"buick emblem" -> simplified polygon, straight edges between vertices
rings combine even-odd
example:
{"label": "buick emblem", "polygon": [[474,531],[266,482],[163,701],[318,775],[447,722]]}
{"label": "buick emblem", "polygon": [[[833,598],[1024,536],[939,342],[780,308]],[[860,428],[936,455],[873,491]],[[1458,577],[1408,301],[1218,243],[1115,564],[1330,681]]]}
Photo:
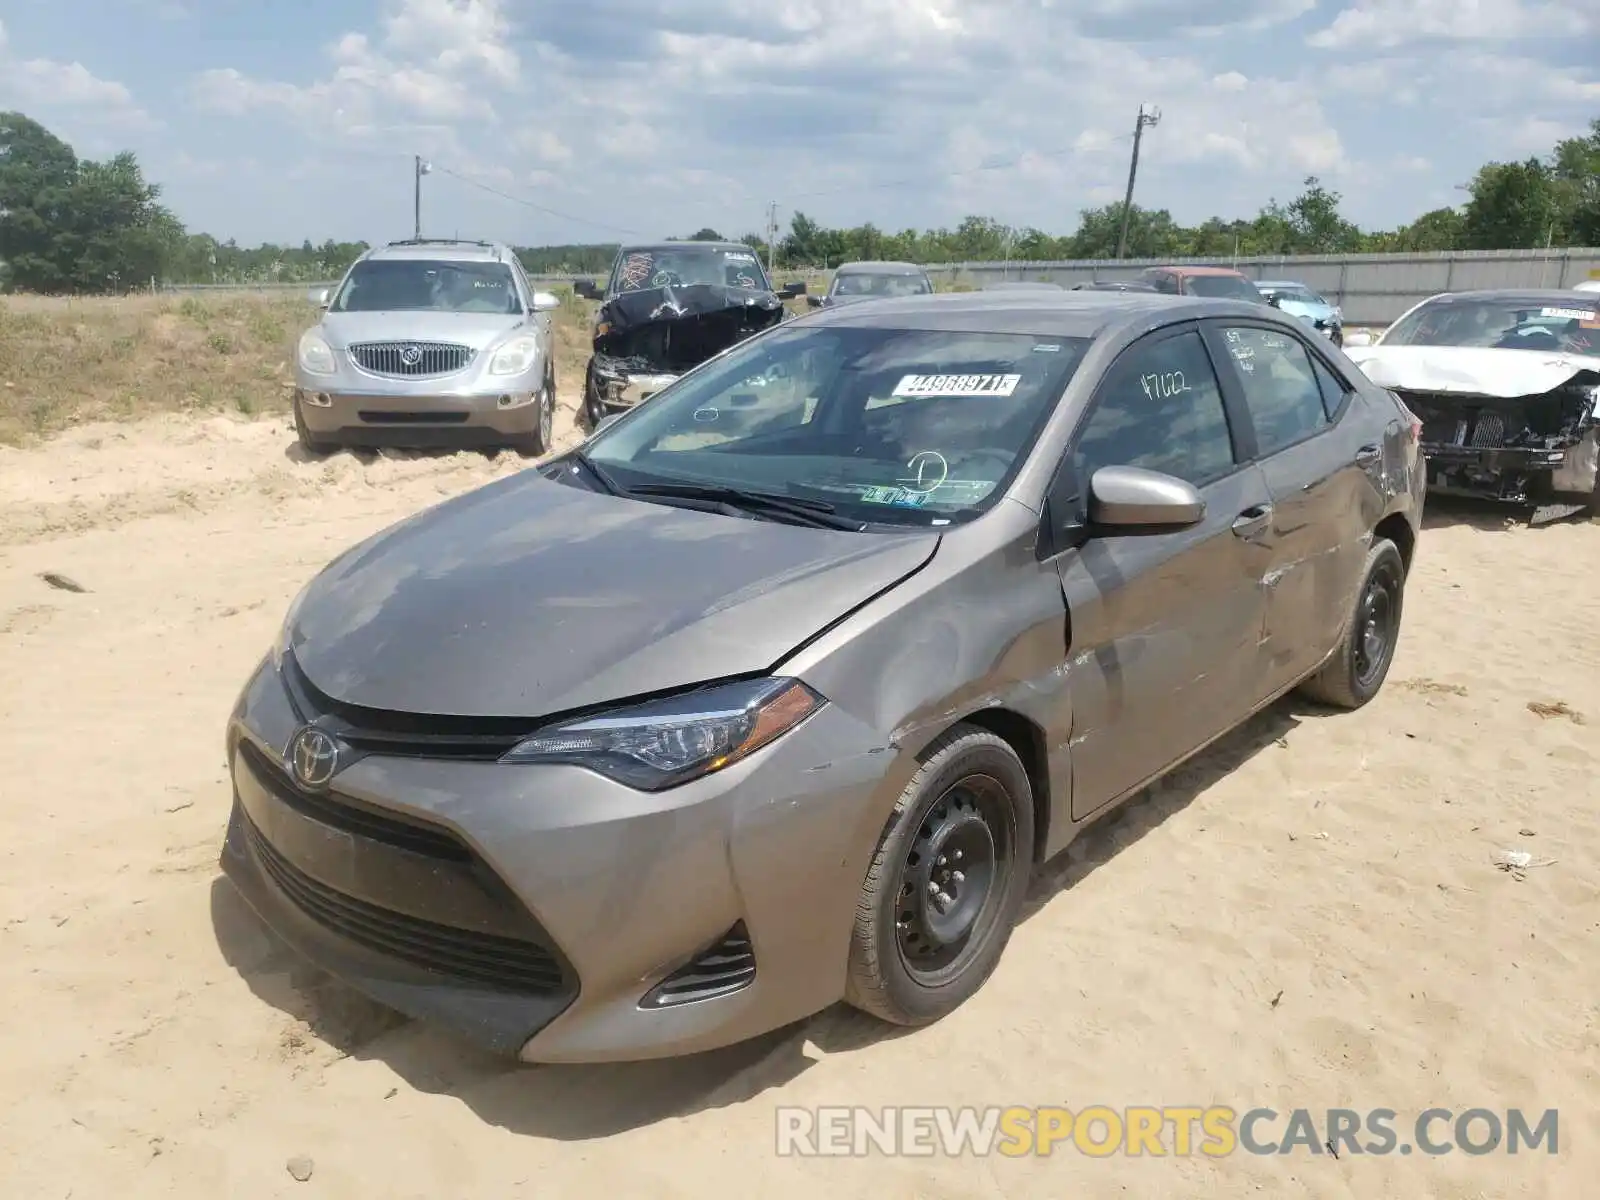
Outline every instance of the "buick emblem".
{"label": "buick emblem", "polygon": [[422,358],[422,349],[415,345],[409,345],[402,348],[400,356],[403,364],[407,366],[415,366],[419,364]]}
{"label": "buick emblem", "polygon": [[315,789],[326,785],[338,769],[339,745],[329,734],[314,726],[306,726],[296,733],[289,745],[289,764],[294,777],[302,786]]}

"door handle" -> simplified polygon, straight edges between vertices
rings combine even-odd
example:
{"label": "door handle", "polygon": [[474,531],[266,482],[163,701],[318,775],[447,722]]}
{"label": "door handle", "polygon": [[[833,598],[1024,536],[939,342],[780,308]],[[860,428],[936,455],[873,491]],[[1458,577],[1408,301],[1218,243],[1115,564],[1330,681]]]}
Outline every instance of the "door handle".
{"label": "door handle", "polygon": [[1356,453],[1355,458],[1356,464],[1363,467],[1378,465],[1382,459],[1382,448],[1376,445],[1370,444],[1360,448]]}
{"label": "door handle", "polygon": [[1262,504],[1243,510],[1230,526],[1234,534],[1242,538],[1251,538],[1265,529],[1272,519],[1273,511],[1271,504]]}

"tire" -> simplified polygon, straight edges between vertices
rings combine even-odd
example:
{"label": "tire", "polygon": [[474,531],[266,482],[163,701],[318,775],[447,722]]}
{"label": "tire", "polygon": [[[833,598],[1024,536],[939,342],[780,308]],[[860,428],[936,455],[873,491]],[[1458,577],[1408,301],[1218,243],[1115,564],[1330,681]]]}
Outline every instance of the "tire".
{"label": "tire", "polygon": [[[927,1025],[952,1012],[980,989],[995,969],[1016,923],[1030,879],[1035,835],[1032,790],[1023,762],[1004,740],[974,725],[957,725],[934,743],[896,803],[862,887],[851,942],[845,1000],[852,1006],[889,1023],[905,1026]],[[951,876],[956,861],[979,864],[988,885]],[[954,901],[941,912],[927,886],[942,879],[945,895]],[[966,936],[952,939],[940,950],[931,933],[954,933],[965,923]],[[983,867],[985,844],[993,851]]]}
{"label": "tire", "polygon": [[592,359],[586,370],[584,396],[584,413],[590,432],[594,431],[607,414],[604,403],[601,399],[595,383]]}
{"label": "tire", "polygon": [[332,443],[316,438],[311,432],[304,419],[302,409],[297,399],[293,404],[293,413],[297,439],[300,446],[307,454],[321,456],[330,453],[334,448]]}
{"label": "tire", "polygon": [[[1380,691],[1391,665],[1401,629],[1405,578],[1405,564],[1396,545],[1388,539],[1376,538],[1367,555],[1351,619],[1336,651],[1317,673],[1301,684],[1298,690],[1307,700],[1352,711],[1368,703]],[[1375,646],[1367,637],[1375,625],[1382,643]]]}
{"label": "tire", "polygon": [[548,375],[538,398],[539,412],[538,426],[534,432],[522,435],[513,440],[512,446],[521,457],[536,458],[547,453],[553,443],[553,417],[555,405],[554,391]]}

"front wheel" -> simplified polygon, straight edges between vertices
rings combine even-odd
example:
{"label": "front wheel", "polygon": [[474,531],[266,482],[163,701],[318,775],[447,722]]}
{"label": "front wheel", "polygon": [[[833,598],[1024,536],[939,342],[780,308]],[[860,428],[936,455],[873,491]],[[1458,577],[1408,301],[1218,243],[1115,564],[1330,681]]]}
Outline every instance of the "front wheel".
{"label": "front wheel", "polygon": [[535,432],[520,436],[514,443],[514,448],[523,457],[537,458],[548,452],[553,443],[553,417],[555,402],[553,389],[547,380],[535,402],[538,407],[538,420]]}
{"label": "front wheel", "polygon": [[1008,942],[1025,896],[1033,856],[1034,832],[1032,789],[1022,761],[1004,740],[976,726],[958,725],[936,742],[895,806],[863,885],[851,944],[846,999],[853,1006],[890,1023],[911,1026],[928,1024],[950,1013],[978,991],[994,970]]}
{"label": "front wheel", "polygon": [[334,447],[329,443],[315,437],[305,421],[298,399],[293,402],[293,416],[298,443],[302,450],[309,455],[321,456],[331,452]]}
{"label": "front wheel", "polygon": [[592,359],[586,370],[584,394],[584,411],[591,434],[606,417],[606,409],[595,378],[594,366]]}
{"label": "front wheel", "polygon": [[1312,701],[1353,711],[1369,702],[1380,690],[1393,660],[1401,626],[1405,573],[1404,562],[1396,545],[1388,539],[1375,538],[1366,559],[1355,610],[1337,650],[1316,674],[1299,686],[1300,693]]}

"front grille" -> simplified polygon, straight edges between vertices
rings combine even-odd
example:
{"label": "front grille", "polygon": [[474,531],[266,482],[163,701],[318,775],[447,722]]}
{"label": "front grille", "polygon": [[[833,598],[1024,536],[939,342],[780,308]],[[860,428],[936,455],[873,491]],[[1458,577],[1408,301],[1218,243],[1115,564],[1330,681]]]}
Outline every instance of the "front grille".
{"label": "front grille", "polygon": [[1471,435],[1470,444],[1475,448],[1498,447],[1504,445],[1505,419],[1501,414],[1484,412],[1479,415]]}
{"label": "front grille", "polygon": [[743,922],[739,922],[716,944],[670,975],[647,994],[640,1006],[644,1008],[662,1008],[711,999],[737,992],[750,984],[756,975],[756,964],[749,935]]}
{"label": "front grille", "polygon": [[359,418],[363,423],[384,425],[459,424],[465,423],[471,415],[463,411],[375,411],[363,410],[358,413]]}
{"label": "front grille", "polygon": [[352,359],[359,368],[373,374],[403,378],[417,378],[453,374],[466,368],[476,355],[471,347],[459,344],[436,342],[371,342],[351,344],[348,349]]}
{"label": "front grille", "polygon": [[561,992],[564,983],[561,966],[548,949],[533,942],[446,926],[388,910],[331,888],[302,871],[280,854],[246,816],[242,823],[252,851],[262,869],[284,895],[311,920],[352,942],[418,967],[494,990],[520,994],[551,995]]}
{"label": "front grille", "polygon": [[291,651],[284,654],[282,676],[299,716],[305,721],[319,720],[323,727],[353,748],[373,754],[495,762],[534,731],[540,722],[522,718],[474,718],[389,712],[339,703],[319,690],[306,675]]}
{"label": "front grille", "polygon": [[335,793],[315,793],[297,787],[281,765],[273,762],[251,741],[241,740],[240,755],[257,779],[278,801],[317,822],[425,857],[460,863],[474,862],[474,856],[467,846],[444,830],[407,820]]}

